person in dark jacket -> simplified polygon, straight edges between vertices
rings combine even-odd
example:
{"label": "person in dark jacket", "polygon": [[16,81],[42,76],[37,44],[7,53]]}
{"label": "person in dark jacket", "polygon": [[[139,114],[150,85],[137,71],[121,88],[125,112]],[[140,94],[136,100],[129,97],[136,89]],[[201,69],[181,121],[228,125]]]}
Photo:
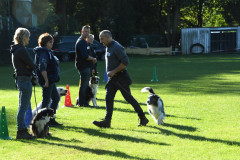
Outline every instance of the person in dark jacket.
{"label": "person in dark jacket", "polygon": [[80,80],[79,95],[77,99],[76,105],[81,106],[89,106],[88,102],[86,100],[86,90],[89,83],[89,81],[91,74],[91,66],[97,62],[97,59],[93,57],[88,55],[87,48],[88,44],[86,40],[88,38],[90,31],[90,26],[86,25],[82,27],[82,33],[78,40],[77,40],[75,48],[76,52],[76,54],[75,65],[78,70],[80,74]]}
{"label": "person in dark jacket", "polygon": [[142,109],[139,104],[132,95],[131,93],[130,86],[132,82],[130,77],[127,71],[126,67],[129,63],[129,60],[127,55],[122,45],[120,44],[116,41],[112,39],[112,35],[110,31],[108,30],[103,30],[99,35],[100,42],[104,44],[107,48],[105,56],[107,74],[109,78],[109,80],[106,86],[106,113],[105,117],[103,121],[93,121],[93,124],[99,127],[108,128],[110,128],[111,124],[111,121],[113,112],[114,98],[119,89],[121,93],[126,101],[131,104],[134,109],[137,113],[140,120],[140,122],[137,126],[146,126],[146,125],[149,121],[145,116],[145,115]]}
{"label": "person in dark jacket", "polygon": [[[94,35],[93,34],[89,34],[88,39],[87,37],[88,46],[87,47],[88,55],[95,58],[97,57],[96,54],[96,53],[93,47]],[[97,63],[93,64],[92,63],[91,70],[92,68],[91,72],[92,70],[92,75],[98,75],[97,68]]]}
{"label": "person in dark jacket", "polygon": [[25,115],[29,105],[30,105],[30,101],[32,93],[32,85],[31,80],[32,72],[35,68],[35,66],[25,46],[28,45],[29,41],[30,33],[28,29],[24,28],[19,28],[15,31],[14,40],[13,38],[14,43],[11,47],[10,53],[12,54],[12,63],[14,70],[14,76],[15,74],[17,88],[19,89],[19,103],[17,115],[17,134],[16,139],[31,139],[35,138],[35,137],[29,134],[24,120],[25,119]]}
{"label": "person in dark jacket", "polygon": [[[36,71],[39,78],[39,84],[41,85],[42,89],[43,100],[42,101],[42,106],[43,108],[48,107],[52,108],[54,110],[54,114],[56,114],[57,107],[60,100],[60,96],[57,91],[56,84],[60,79],[59,76],[59,69],[58,64],[53,54],[51,49],[53,45],[54,40],[52,36],[48,33],[44,33],[39,36],[38,40],[38,44],[39,46],[34,48],[35,58],[35,62],[37,66],[37,67]],[[50,121],[49,125],[52,126],[57,126],[62,125],[55,120],[55,118],[51,118]]]}

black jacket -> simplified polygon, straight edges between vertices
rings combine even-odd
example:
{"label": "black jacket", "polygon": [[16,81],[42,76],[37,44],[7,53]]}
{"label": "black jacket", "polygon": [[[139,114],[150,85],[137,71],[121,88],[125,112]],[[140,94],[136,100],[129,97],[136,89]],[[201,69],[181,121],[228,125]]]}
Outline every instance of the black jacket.
{"label": "black jacket", "polygon": [[12,55],[12,62],[16,76],[30,76],[32,75],[32,71],[35,69],[35,65],[30,57],[30,56],[27,50],[23,45],[19,44],[15,44],[11,46],[10,52]]}
{"label": "black jacket", "polygon": [[88,54],[87,47],[88,45],[86,41],[81,37],[77,40],[75,49],[76,51],[76,55],[75,64],[76,68],[80,71],[86,68],[88,68],[92,67],[92,62],[87,60],[89,56]]}

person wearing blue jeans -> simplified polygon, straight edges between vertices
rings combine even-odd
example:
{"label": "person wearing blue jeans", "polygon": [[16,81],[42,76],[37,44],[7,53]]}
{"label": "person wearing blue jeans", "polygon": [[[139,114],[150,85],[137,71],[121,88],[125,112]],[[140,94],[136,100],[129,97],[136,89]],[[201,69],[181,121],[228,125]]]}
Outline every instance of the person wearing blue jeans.
{"label": "person wearing blue jeans", "polygon": [[53,109],[54,110],[54,114],[56,114],[57,107],[60,100],[60,96],[57,90],[56,85],[55,83],[51,83],[53,84],[49,84],[49,87],[42,87],[42,94],[43,98],[42,102],[42,106],[48,106],[51,100],[51,103],[49,107]]}
{"label": "person wearing blue jeans", "polygon": [[25,120],[25,114],[28,109],[29,104],[30,106],[30,101],[32,94],[32,84],[30,80],[25,80],[24,81],[23,76],[19,76],[17,82],[17,86],[19,90],[19,105],[17,115],[17,122],[18,130],[20,130],[24,128],[26,128],[24,118]]}
{"label": "person wearing blue jeans", "polygon": [[19,91],[19,104],[17,114],[17,134],[16,139],[31,139],[35,138],[35,137],[29,134],[27,128],[25,124],[25,118],[26,112],[28,109],[29,104],[30,106],[30,101],[32,93],[32,85],[31,80],[32,72],[35,68],[35,66],[25,46],[28,45],[29,41],[30,33],[28,29],[24,28],[19,28],[15,31],[14,40],[13,38],[14,43],[11,47],[10,53],[12,54],[12,62],[14,70],[14,76],[16,81],[16,85]]}
{"label": "person wearing blue jeans", "polygon": [[[49,34],[48,33],[44,33],[39,36],[38,41],[39,46],[34,48],[35,57],[35,61],[37,65],[37,73],[39,80],[39,84],[41,85],[42,89],[42,96],[43,98],[42,103],[42,107],[44,108],[49,107],[53,109],[55,114],[56,114],[57,107],[60,100],[60,97],[57,91],[56,84],[54,84],[60,80],[58,63],[55,58],[53,54],[51,49],[54,41],[53,37]],[[50,119],[49,125],[52,126],[56,126],[63,125],[56,121],[55,117]]]}
{"label": "person wearing blue jeans", "polygon": [[97,61],[97,59],[89,55],[88,54],[87,48],[88,46],[87,39],[89,36],[90,30],[90,26],[87,25],[83,26],[81,33],[82,32],[81,36],[79,38],[76,43],[76,49],[75,47],[76,54],[75,65],[78,70],[80,74],[80,78],[81,82],[79,89],[79,95],[77,99],[76,105],[81,106],[89,106],[88,102],[86,100],[86,89],[89,83],[89,81],[91,74],[92,71],[91,70],[92,65],[96,63]]}

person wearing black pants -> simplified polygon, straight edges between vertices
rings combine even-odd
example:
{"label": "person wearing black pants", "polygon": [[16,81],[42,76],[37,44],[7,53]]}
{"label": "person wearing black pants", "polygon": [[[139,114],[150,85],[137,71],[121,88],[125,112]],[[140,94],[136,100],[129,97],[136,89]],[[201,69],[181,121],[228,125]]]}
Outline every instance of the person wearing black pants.
{"label": "person wearing black pants", "polygon": [[146,125],[149,121],[145,116],[145,115],[142,109],[139,104],[131,94],[130,87],[128,86],[130,86],[132,82],[130,77],[126,69],[127,64],[128,65],[129,61],[128,57],[123,47],[116,41],[112,39],[112,35],[110,31],[108,30],[103,30],[99,35],[100,42],[104,44],[107,48],[105,56],[107,73],[109,80],[106,86],[106,115],[104,120],[102,121],[93,121],[93,124],[99,127],[108,128],[110,128],[113,111],[114,99],[117,91],[120,90],[121,93],[126,101],[131,104],[136,112],[137,112],[140,119],[140,124],[139,122],[138,126],[146,126]]}
{"label": "person wearing black pants", "polygon": [[91,74],[91,70],[92,64],[93,64],[97,63],[97,59],[89,55],[88,56],[87,46],[88,48],[87,38],[89,37],[90,31],[90,26],[86,25],[82,27],[82,33],[81,35],[77,41],[75,47],[76,54],[75,55],[75,65],[78,70],[80,74],[80,78],[81,82],[79,90],[79,95],[77,98],[76,105],[78,106],[82,106],[86,107],[90,105],[88,103],[86,100],[86,92],[89,82]]}

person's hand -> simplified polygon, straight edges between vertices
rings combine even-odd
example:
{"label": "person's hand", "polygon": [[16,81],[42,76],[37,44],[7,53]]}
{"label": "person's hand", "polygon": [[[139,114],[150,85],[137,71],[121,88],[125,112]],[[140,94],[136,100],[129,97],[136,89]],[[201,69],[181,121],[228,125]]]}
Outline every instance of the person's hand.
{"label": "person's hand", "polygon": [[45,88],[49,87],[49,81],[47,81],[49,80],[45,81],[45,83],[43,87],[47,87]]}
{"label": "person's hand", "polygon": [[95,58],[92,60],[93,64],[97,63],[97,59]]}
{"label": "person's hand", "polygon": [[111,71],[109,71],[108,73],[107,71],[107,76],[111,78],[115,75],[115,72]]}
{"label": "person's hand", "polygon": [[96,73],[95,72],[95,69],[92,69],[92,74]]}

